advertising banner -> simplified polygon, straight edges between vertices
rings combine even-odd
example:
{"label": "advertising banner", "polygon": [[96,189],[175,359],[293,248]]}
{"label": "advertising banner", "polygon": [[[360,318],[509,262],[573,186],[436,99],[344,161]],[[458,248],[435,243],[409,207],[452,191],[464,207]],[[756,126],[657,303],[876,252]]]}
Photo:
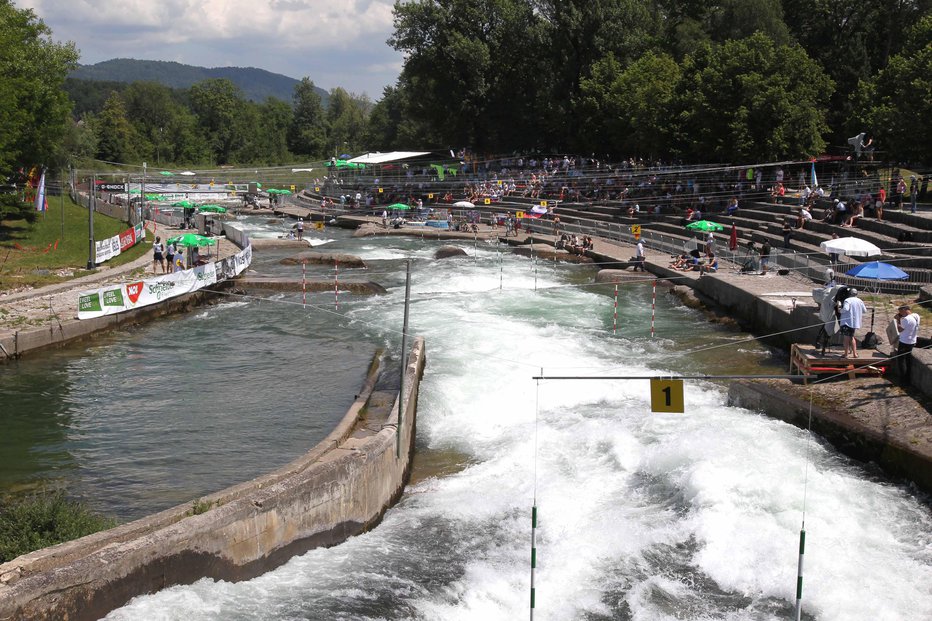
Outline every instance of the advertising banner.
{"label": "advertising banner", "polygon": [[142,224],[140,223],[116,236],[95,242],[95,263],[102,263],[124,252],[133,246],[145,240],[145,232]]}
{"label": "advertising banner", "polygon": [[235,255],[218,262],[212,262],[190,269],[133,282],[108,286],[79,294],[78,319],[86,319],[108,315],[155,304],[171,298],[187,294],[237,275],[248,267],[252,259],[252,250],[250,245]]}

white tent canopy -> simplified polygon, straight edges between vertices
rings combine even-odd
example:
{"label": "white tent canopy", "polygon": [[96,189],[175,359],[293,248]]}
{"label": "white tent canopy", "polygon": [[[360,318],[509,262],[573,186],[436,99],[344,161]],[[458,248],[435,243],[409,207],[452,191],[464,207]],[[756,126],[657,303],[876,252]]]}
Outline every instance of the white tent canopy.
{"label": "white tent canopy", "polygon": [[850,237],[843,237],[845,238],[834,239],[821,242],[820,247],[823,251],[829,254],[834,254],[861,257],[869,257],[882,255],[881,249],[872,243],[858,238]]}
{"label": "white tent canopy", "polygon": [[347,160],[347,162],[371,165],[372,164],[380,164],[389,163],[411,158],[430,154],[432,152],[419,152],[396,151],[387,153],[369,153]]}

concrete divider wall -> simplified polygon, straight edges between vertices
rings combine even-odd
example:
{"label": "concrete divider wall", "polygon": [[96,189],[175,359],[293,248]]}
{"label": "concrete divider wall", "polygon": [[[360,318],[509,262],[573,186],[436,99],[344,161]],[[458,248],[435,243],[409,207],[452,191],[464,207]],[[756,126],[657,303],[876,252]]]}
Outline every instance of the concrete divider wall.
{"label": "concrete divider wall", "polygon": [[198,515],[190,515],[191,505],[183,505],[114,529],[25,555],[0,566],[0,619],[67,619],[74,621],[99,618],[138,595],[153,592],[174,584],[186,584],[205,577],[234,581],[251,578],[281,565],[291,557],[312,548],[337,544],[374,526],[400,496],[409,475],[414,443],[417,395],[425,361],[424,339],[418,337],[413,344],[405,374],[406,390],[400,456],[396,457],[398,401],[378,433],[353,433],[374,386],[378,368],[372,369],[363,392],[331,435],[304,456],[275,472],[206,497],[212,508]]}

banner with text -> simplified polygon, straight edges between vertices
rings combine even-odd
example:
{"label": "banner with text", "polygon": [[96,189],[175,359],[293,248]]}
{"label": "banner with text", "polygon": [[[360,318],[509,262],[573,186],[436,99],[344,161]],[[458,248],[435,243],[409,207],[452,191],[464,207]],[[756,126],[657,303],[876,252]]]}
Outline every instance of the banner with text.
{"label": "banner with text", "polygon": [[132,228],[110,238],[95,242],[95,263],[102,263],[124,252],[133,246],[145,240],[145,232],[143,224],[139,223]]}
{"label": "banner with text", "polygon": [[217,262],[212,262],[195,268],[138,281],[105,287],[79,294],[78,319],[86,319],[114,314],[151,305],[192,292],[239,274],[248,267],[252,259],[252,247],[248,246],[235,255]]}

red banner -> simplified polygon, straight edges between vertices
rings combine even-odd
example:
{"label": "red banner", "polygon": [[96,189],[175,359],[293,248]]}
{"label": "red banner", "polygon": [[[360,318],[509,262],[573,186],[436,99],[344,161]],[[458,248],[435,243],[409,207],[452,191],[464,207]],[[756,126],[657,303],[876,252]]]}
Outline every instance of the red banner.
{"label": "red banner", "polygon": [[119,234],[120,246],[121,252],[124,252],[128,249],[135,245],[135,232],[133,228],[131,228]]}

